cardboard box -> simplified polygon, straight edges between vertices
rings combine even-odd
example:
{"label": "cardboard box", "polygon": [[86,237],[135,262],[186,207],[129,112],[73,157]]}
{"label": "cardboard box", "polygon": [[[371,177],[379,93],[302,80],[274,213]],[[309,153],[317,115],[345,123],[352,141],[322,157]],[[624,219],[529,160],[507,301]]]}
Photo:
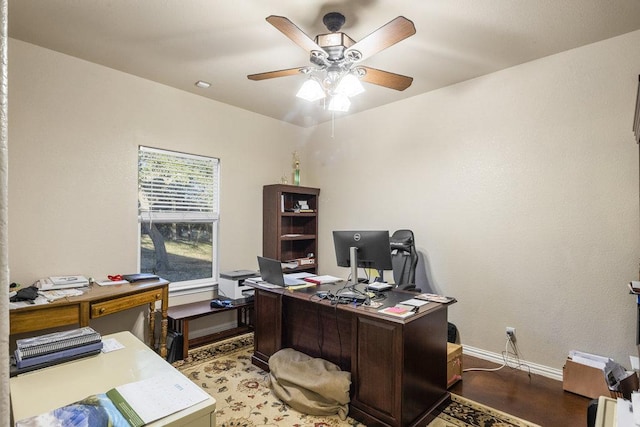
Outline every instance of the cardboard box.
{"label": "cardboard box", "polygon": [[462,379],[462,346],[457,344],[447,343],[447,389],[458,381]]}
{"label": "cardboard box", "polygon": [[604,376],[604,372],[600,369],[574,362],[570,359],[567,359],[563,371],[563,389],[570,392],[594,399],[600,396],[610,396],[610,392]]}

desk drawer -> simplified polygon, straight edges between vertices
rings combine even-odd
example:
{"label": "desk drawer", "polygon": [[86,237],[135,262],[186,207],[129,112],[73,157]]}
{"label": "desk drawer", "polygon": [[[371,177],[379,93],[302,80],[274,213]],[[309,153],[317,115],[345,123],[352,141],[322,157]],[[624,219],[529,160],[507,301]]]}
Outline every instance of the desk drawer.
{"label": "desk drawer", "polygon": [[10,334],[15,334],[68,325],[80,324],[80,305],[67,305],[57,306],[52,304],[48,306],[41,306],[36,310],[10,310]]}
{"label": "desk drawer", "polygon": [[108,301],[93,303],[91,305],[91,318],[97,318],[135,307],[156,302],[162,299],[162,292],[160,289],[157,289],[137,294],[124,296],[120,298],[114,299]]}

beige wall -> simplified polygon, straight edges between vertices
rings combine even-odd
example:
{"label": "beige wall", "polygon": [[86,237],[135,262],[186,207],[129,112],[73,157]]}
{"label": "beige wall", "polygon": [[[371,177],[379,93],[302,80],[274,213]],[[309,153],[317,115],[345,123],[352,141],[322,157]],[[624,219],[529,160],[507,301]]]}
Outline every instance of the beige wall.
{"label": "beige wall", "polygon": [[336,121],[333,139],[330,123],[313,130],[306,141],[312,178],[321,183],[320,257],[328,273],[347,274],[335,266],[330,230],[344,228],[414,229],[419,249],[426,255],[428,271],[434,290],[460,299],[450,310],[450,319],[459,327],[463,344],[499,354],[505,347],[505,326],[514,326],[523,358],[559,370],[569,350],[575,349],[607,355],[628,366],[630,354],[635,354],[635,299],[628,295],[626,284],[638,278],[639,231],[638,226],[638,149],[631,130],[640,66],[640,31],[543,59]]}
{"label": "beige wall", "polygon": [[570,348],[608,355],[628,366],[628,355],[635,352],[635,303],[625,290],[626,282],[638,277],[638,149],[631,132],[640,61],[636,54],[640,31],[628,35],[557,55],[336,121],[334,137],[329,123],[310,129],[296,128],[186,93],[14,40],[10,43],[10,260],[12,279],[27,282],[48,274],[78,272],[95,276],[136,269],[136,146],[142,144],[221,157],[222,163],[221,270],[255,267],[255,254],[261,252],[261,185],[276,182],[289,167],[292,148],[302,150],[303,185],[321,186],[320,260],[323,273],[346,274],[336,267],[330,230],[352,228],[414,229],[419,249],[425,254],[432,290],[456,296],[460,301],[450,309],[450,318],[459,327],[463,344],[496,354],[504,350],[504,326],[514,326],[524,359],[559,370]]}
{"label": "beige wall", "polygon": [[[10,63],[9,156],[9,241],[11,280],[25,284],[50,275],[79,274],[96,277],[137,271],[137,146],[146,145],[221,158],[221,182],[220,271],[257,267],[255,255],[262,251],[262,184],[277,182],[290,166],[297,128],[283,123],[146,80],[12,39],[9,46]],[[124,324],[113,326],[117,329],[134,329],[135,317],[121,316]]]}

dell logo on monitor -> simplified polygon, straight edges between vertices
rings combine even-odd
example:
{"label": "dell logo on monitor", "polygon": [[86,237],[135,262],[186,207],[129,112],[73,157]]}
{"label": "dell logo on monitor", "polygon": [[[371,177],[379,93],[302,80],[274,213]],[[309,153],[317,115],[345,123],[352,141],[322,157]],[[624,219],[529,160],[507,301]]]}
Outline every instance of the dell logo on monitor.
{"label": "dell logo on monitor", "polygon": [[355,233],[353,236],[354,241],[360,241],[361,237],[360,233]]}

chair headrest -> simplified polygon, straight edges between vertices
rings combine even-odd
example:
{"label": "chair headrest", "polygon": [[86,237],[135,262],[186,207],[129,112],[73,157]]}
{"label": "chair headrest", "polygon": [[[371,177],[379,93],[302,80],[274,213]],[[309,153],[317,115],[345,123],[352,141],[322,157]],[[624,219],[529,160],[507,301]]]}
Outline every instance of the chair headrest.
{"label": "chair headrest", "polygon": [[410,251],[414,244],[414,238],[412,230],[396,230],[390,238],[390,246],[393,252],[395,250]]}

